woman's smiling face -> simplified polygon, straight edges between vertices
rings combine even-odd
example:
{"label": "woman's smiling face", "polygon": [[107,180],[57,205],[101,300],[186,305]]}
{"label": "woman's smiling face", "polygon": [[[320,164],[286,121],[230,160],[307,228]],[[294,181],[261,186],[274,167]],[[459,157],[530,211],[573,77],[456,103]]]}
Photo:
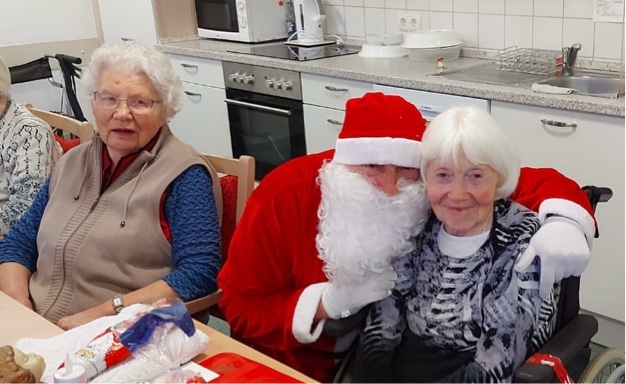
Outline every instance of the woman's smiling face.
{"label": "woman's smiling face", "polygon": [[452,235],[462,237],[475,235],[479,234],[490,227],[493,213],[493,206],[500,177],[498,173],[489,165],[477,165],[470,162],[465,156],[461,154],[457,165],[447,164],[438,159],[429,162],[426,171],[425,183],[427,192],[433,211],[439,220],[443,222],[446,232]]}

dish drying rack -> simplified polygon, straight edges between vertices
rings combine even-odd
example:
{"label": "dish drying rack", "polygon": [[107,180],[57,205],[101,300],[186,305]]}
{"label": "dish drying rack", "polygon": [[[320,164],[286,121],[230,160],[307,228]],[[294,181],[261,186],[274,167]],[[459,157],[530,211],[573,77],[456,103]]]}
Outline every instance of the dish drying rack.
{"label": "dish drying rack", "polygon": [[551,50],[544,50],[528,48],[518,48],[517,45],[503,49],[497,51],[498,70],[503,70],[530,74],[545,75],[551,75],[560,70],[562,66],[562,52]]}

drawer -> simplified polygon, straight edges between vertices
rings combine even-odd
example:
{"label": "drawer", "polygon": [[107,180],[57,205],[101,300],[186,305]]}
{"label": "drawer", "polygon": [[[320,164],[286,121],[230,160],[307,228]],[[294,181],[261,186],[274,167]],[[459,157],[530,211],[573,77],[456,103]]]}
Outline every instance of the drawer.
{"label": "drawer", "polygon": [[345,111],[309,105],[304,104],[303,109],[305,124],[305,133],[307,154],[315,153],[334,148],[339,133],[342,127]]}
{"label": "drawer", "polygon": [[308,104],[322,106],[341,110],[345,110],[345,104],[347,100],[351,98],[360,97],[366,93],[373,91],[373,84],[371,83],[357,81],[303,73],[301,76],[302,82],[303,103]]}
{"label": "drawer", "polygon": [[180,77],[181,81],[211,86],[224,89],[224,78],[221,61],[209,59],[205,59],[188,56],[177,55],[169,54],[175,73]]}

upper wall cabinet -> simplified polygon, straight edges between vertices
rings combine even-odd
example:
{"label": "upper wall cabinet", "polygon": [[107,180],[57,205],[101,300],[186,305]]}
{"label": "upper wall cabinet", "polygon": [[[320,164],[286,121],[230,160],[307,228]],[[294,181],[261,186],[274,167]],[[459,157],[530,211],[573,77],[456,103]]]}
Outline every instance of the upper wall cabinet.
{"label": "upper wall cabinet", "polygon": [[113,43],[128,40],[135,40],[147,45],[151,46],[158,43],[157,30],[152,0],[98,0],[103,33],[104,42]]}

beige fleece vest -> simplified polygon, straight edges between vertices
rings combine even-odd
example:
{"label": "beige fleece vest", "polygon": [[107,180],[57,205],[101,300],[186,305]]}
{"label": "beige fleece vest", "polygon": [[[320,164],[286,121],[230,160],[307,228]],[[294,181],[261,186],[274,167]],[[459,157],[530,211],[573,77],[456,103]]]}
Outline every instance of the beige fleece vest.
{"label": "beige fleece vest", "polygon": [[221,219],[221,191],[216,172],[193,148],[182,143],[172,135],[168,127],[164,126],[151,152],[143,151],[127,169],[101,194],[102,166],[102,140],[96,134],[91,143],[76,147],[62,157],[51,177],[48,202],[41,223],[37,239],[38,253],[37,270],[30,279],[30,293],[38,313],[55,323],[61,318],[84,310],[109,300],[116,294],[124,294],[141,288],[162,278],[174,269],[170,245],[162,231],[159,220],[159,208],[161,197],[173,180],[193,164],[205,165],[211,174],[219,213]]}

